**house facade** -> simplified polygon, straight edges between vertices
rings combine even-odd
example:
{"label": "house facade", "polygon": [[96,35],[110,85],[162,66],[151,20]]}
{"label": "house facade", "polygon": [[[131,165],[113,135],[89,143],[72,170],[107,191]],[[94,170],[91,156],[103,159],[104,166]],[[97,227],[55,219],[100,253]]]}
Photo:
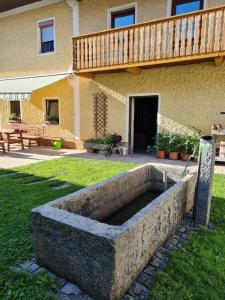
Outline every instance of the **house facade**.
{"label": "house facade", "polygon": [[71,39],[73,35],[73,2],[68,1],[48,0],[46,1],[22,1],[24,5],[20,6],[19,1],[14,1],[13,5],[10,10],[1,3],[0,22],[0,33],[1,37],[0,46],[0,99],[0,127],[5,128],[10,128],[13,123],[17,122],[9,118],[17,119],[19,115],[21,120],[16,120],[24,124],[44,126],[44,135],[51,137],[61,137],[68,140],[74,140],[75,136],[74,111],[74,80],[76,80],[72,69],[72,52]]}
{"label": "house facade", "polygon": [[[83,0],[79,2],[80,31],[81,36],[74,40],[75,56],[75,71],[80,75],[90,75],[91,79],[82,79],[80,94],[81,136],[87,138],[94,135],[94,129],[92,125],[92,111],[85,108],[92,106],[93,94],[103,93],[107,96],[108,108],[108,114],[107,125],[110,132],[119,132],[130,146],[131,150],[140,148],[152,142],[152,137],[159,130],[165,129],[173,131],[188,130],[191,126],[201,130],[203,134],[210,134],[211,126],[215,123],[220,123],[225,127],[225,117],[220,113],[225,111],[225,92],[224,88],[225,70],[222,60],[224,45],[220,45],[215,49],[216,37],[216,31],[220,34],[218,38],[222,43],[224,35],[224,10],[218,11],[210,10],[202,17],[197,14],[204,9],[210,9],[225,4],[225,1],[167,1],[141,0],[133,2],[123,1],[94,1]],[[205,39],[202,43],[206,49],[201,51],[201,38],[204,34],[203,29],[199,26],[207,15]],[[116,16],[118,25],[128,25],[128,27],[113,29]],[[90,25],[94,34],[90,35]],[[131,23],[138,23],[137,27]],[[183,54],[181,48],[183,43]],[[205,57],[203,51],[207,52]]]}
{"label": "house facade", "polygon": [[[43,0],[24,6],[15,14],[10,14],[11,10],[0,13],[1,46],[0,51],[0,77],[4,79],[42,75],[56,75],[56,80],[52,84],[33,90],[28,101],[21,100],[21,123],[44,124],[46,134],[50,136],[61,136],[69,139],[82,140],[101,135],[107,132],[120,134],[131,150],[144,150],[148,144],[152,144],[154,135],[160,130],[166,129],[172,131],[189,131],[192,126],[201,130],[203,134],[210,134],[212,124],[222,124],[225,128],[225,85],[225,65],[223,59],[225,52],[225,0],[139,0],[135,1],[119,0],[87,0],[55,1]],[[4,99],[0,103],[2,118],[2,127],[9,126],[8,121],[10,102],[5,90]],[[46,118],[51,121],[51,114],[55,117],[50,124],[45,124]],[[0,98],[2,93],[0,80]]]}

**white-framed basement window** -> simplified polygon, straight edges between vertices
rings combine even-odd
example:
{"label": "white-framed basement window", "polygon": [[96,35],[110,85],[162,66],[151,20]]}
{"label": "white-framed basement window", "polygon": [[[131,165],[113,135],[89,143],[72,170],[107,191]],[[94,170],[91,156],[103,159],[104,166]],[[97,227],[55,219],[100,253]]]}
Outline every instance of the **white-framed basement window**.
{"label": "white-framed basement window", "polygon": [[38,54],[40,55],[51,54],[55,53],[56,46],[55,29],[55,18],[48,18],[50,19],[41,20],[37,22],[37,36],[38,50]]}

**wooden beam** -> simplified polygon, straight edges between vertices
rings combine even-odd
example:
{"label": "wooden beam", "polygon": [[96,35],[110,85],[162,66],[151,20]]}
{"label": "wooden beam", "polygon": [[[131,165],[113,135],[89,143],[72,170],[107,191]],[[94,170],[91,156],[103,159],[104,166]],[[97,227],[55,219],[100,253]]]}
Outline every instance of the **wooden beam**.
{"label": "wooden beam", "polygon": [[131,68],[127,68],[126,70],[131,73],[134,74],[140,74],[142,70],[140,69],[142,68],[134,67],[129,67]]}
{"label": "wooden beam", "polygon": [[94,79],[94,73],[88,72],[86,73],[77,73],[75,74],[83,78],[90,79]]}
{"label": "wooden beam", "polygon": [[224,61],[224,57],[223,56],[218,56],[220,57],[216,57],[214,60],[216,68],[217,67],[221,67],[223,65]]}

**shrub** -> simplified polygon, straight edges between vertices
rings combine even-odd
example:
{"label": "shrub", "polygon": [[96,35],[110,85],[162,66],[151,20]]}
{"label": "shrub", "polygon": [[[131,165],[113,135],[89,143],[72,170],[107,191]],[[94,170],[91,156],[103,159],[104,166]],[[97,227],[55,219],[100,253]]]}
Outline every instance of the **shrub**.
{"label": "shrub", "polygon": [[17,113],[13,113],[9,116],[9,120],[16,121],[20,121],[21,120],[20,115],[15,114]]}
{"label": "shrub", "polygon": [[93,138],[86,140],[86,143],[97,144],[111,144],[111,135],[109,134],[105,135],[104,137],[100,138],[95,138],[95,139]]}
{"label": "shrub", "polygon": [[169,137],[168,153],[169,152],[180,152],[180,150],[182,146],[182,135],[180,134],[175,133],[171,133]]}
{"label": "shrub", "polygon": [[168,150],[170,136],[169,132],[165,131],[161,131],[163,132],[158,133],[155,138],[155,142],[154,147],[156,151],[163,151],[167,152]]}
{"label": "shrub", "polygon": [[191,134],[177,133],[171,133],[167,131],[163,131],[157,134],[155,138],[155,142],[154,146],[150,149],[151,148],[148,148],[147,152],[151,152],[153,148],[156,151],[177,152],[184,154],[190,155],[194,154],[196,156],[198,155],[200,139],[200,131],[196,129],[194,129],[194,131],[192,135]]}

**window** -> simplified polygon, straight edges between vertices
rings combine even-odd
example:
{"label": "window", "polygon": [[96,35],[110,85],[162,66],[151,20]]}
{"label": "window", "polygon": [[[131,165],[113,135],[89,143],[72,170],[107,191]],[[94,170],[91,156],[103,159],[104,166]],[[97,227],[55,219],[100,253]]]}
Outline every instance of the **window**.
{"label": "window", "polygon": [[172,5],[172,15],[176,15],[188,13],[195,11],[197,11],[203,9],[204,5],[204,0],[173,0]]}
{"label": "window", "polygon": [[12,122],[20,122],[21,120],[21,112],[20,101],[10,101],[10,112],[9,121]]}
{"label": "window", "polygon": [[45,110],[46,114],[45,119],[46,123],[57,124],[59,124],[59,101],[55,99],[50,99],[52,100],[46,100],[45,105],[46,105]]}
{"label": "window", "polygon": [[54,19],[50,19],[52,20],[43,21],[39,22],[38,25],[38,32],[39,38],[38,36],[39,44],[39,53],[41,54],[50,53],[55,51],[55,37]]}
{"label": "window", "polygon": [[135,7],[132,7],[127,9],[113,12],[111,12],[111,28],[117,28],[125,26],[129,26],[130,25],[135,24]]}

